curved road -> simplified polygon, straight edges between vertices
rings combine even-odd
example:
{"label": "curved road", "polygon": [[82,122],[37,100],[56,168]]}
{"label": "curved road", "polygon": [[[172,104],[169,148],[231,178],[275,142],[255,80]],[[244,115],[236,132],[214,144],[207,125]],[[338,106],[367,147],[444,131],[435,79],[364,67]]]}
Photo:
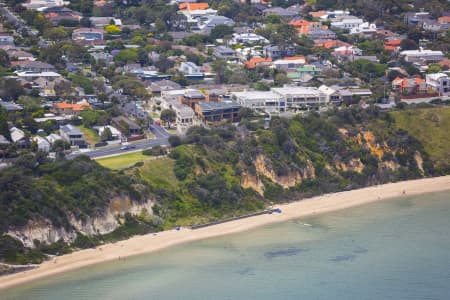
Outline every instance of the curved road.
{"label": "curved road", "polygon": [[169,133],[159,126],[151,125],[150,129],[155,135],[156,139],[145,140],[137,142],[130,144],[133,148],[125,150],[120,149],[123,145],[112,146],[107,148],[101,149],[80,153],[75,153],[67,155],[67,159],[72,159],[78,156],[83,155],[93,158],[112,155],[117,154],[123,154],[128,152],[132,152],[138,150],[143,150],[157,146],[169,145],[168,141]]}

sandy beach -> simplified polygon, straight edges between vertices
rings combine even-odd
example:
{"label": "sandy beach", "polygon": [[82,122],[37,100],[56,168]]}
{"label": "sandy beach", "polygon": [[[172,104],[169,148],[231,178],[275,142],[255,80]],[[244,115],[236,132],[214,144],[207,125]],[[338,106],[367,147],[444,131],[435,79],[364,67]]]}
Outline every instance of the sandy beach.
{"label": "sandy beach", "polygon": [[130,256],[157,251],[172,246],[188,242],[240,232],[270,223],[281,222],[310,215],[319,214],[361,205],[368,203],[400,197],[450,190],[450,176],[414,180],[375,186],[357,190],[328,194],[291,203],[277,206],[283,212],[257,216],[194,230],[183,228],[179,231],[174,230],[139,236],[120,242],[100,246],[95,249],[88,249],[55,258],[45,262],[36,269],[14,274],[2,276],[0,280],[0,289],[22,284],[45,277],[107,261],[111,261]]}

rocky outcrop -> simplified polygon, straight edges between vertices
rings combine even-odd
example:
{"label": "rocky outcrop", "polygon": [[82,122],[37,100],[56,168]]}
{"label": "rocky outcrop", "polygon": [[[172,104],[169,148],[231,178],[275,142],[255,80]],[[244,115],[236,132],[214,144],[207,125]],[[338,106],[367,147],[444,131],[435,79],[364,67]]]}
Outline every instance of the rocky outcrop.
{"label": "rocky outcrop", "polygon": [[256,158],[254,162],[255,167],[256,171],[256,175],[251,175],[244,172],[241,176],[241,186],[244,188],[251,188],[257,192],[261,195],[265,194],[264,193],[264,185],[260,178],[263,176],[269,179],[274,183],[278,184],[285,189],[296,186],[306,179],[311,179],[315,178],[315,171],[314,167],[312,163],[308,162],[305,167],[301,168],[298,170],[291,170],[285,175],[278,175],[272,167],[272,163],[264,154],[259,154]]}
{"label": "rocky outcrop", "polygon": [[138,215],[145,211],[151,214],[153,202],[151,199],[143,203],[138,203],[134,202],[128,197],[115,197],[110,200],[108,208],[103,214],[97,217],[90,217],[84,220],[77,219],[74,215],[69,215],[68,219],[72,228],[68,229],[54,226],[50,220],[44,220],[30,221],[25,227],[11,229],[6,233],[14,238],[19,240],[27,247],[35,247],[35,241],[46,244],[54,243],[62,239],[66,242],[71,243],[77,238],[77,232],[87,235],[107,234],[117,229],[120,225],[120,216],[126,213],[130,213],[134,215]]}
{"label": "rocky outcrop", "polygon": [[335,166],[337,170],[345,172],[346,171],[350,171],[358,173],[362,173],[363,169],[364,169],[364,165],[361,161],[360,158],[354,158],[349,161],[350,162],[337,161],[335,164]]}

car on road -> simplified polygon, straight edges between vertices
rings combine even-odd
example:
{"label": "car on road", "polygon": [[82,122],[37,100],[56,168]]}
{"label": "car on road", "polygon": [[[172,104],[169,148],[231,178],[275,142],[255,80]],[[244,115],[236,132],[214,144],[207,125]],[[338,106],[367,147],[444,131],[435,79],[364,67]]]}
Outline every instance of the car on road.
{"label": "car on road", "polygon": [[120,146],[120,150],[128,150],[136,148],[136,146],[134,145],[125,145],[121,147]]}

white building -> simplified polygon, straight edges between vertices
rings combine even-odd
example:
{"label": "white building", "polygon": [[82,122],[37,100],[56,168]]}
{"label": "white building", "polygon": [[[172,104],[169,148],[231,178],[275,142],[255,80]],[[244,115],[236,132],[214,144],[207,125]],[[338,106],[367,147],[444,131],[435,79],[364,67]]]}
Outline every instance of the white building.
{"label": "white building", "polygon": [[364,22],[358,26],[353,28],[350,30],[350,34],[354,35],[356,34],[367,35],[371,35],[376,33],[377,32],[377,28],[376,24],[367,22]]}
{"label": "white building", "polygon": [[121,140],[122,138],[122,133],[116,128],[110,125],[105,125],[107,126],[102,126],[98,127],[98,132],[100,137],[106,129],[107,128],[111,131],[112,135],[112,140]]}
{"label": "white building", "polygon": [[191,62],[181,62],[180,66],[179,71],[187,75],[203,74],[201,70],[201,67],[197,66],[195,63]]}
{"label": "white building", "polygon": [[245,43],[252,44],[257,43],[268,44],[269,42],[267,39],[262,36],[252,33],[245,33],[237,34],[239,33],[235,33],[233,34],[232,43],[235,44]]}
{"label": "white building", "polygon": [[52,145],[58,140],[62,140],[62,137],[60,135],[52,133],[53,134],[48,135],[46,138],[48,142]]}
{"label": "white building", "polygon": [[293,108],[303,108],[313,106],[325,105],[328,103],[326,95],[322,92],[316,88],[312,87],[292,87],[286,86],[279,88],[272,88],[271,91],[281,96],[280,107],[286,107],[286,109]]}
{"label": "white building", "polygon": [[363,24],[364,22],[362,19],[358,18],[354,17],[356,18],[344,18],[338,21],[331,22],[330,27],[332,28],[336,28],[344,30],[350,30],[354,28],[356,28]]}
{"label": "white building", "polygon": [[426,83],[427,87],[444,96],[449,96],[450,94],[450,79],[448,75],[443,73],[436,73],[434,74],[427,74],[426,77]]}
{"label": "white building", "polygon": [[282,112],[286,109],[284,104],[281,108],[282,98],[283,97],[278,94],[271,91],[245,91],[243,92],[235,92],[231,94],[233,99],[234,100],[243,107],[249,108],[253,110],[262,111],[270,113],[278,112]]}
{"label": "white building", "polygon": [[286,58],[273,61],[273,65],[276,69],[281,70],[297,69],[305,65],[305,58],[303,57],[295,57],[291,58]]}
{"label": "white building", "polygon": [[195,114],[192,108],[184,104],[183,104],[176,102],[172,102],[171,104],[171,108],[175,111],[176,115],[176,121],[177,129],[182,132],[183,132],[188,128],[194,125]]}
{"label": "white building", "polygon": [[444,55],[442,51],[438,51],[430,50],[418,49],[420,50],[407,50],[400,52],[400,55],[404,57],[406,62],[428,62],[439,61],[443,59]]}
{"label": "white building", "polygon": [[49,152],[50,150],[50,144],[45,138],[38,136],[36,136],[32,138],[33,142],[35,142],[37,145],[38,151],[45,152]]}
{"label": "white building", "polygon": [[30,9],[41,10],[45,8],[56,7],[67,5],[71,2],[67,1],[57,0],[30,0],[25,3],[22,4],[22,6],[27,7],[25,8]]}

